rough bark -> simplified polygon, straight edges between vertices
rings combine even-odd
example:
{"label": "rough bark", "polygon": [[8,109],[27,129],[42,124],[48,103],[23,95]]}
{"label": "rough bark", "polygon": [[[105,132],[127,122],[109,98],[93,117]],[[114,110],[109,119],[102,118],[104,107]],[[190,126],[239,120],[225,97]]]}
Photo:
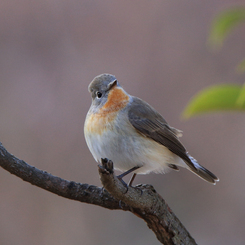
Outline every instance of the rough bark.
{"label": "rough bark", "polygon": [[78,201],[96,205],[109,209],[118,209],[131,212],[144,220],[148,226],[153,231],[160,242],[165,245],[188,244],[196,244],[194,240],[163,199],[155,190],[151,185],[139,185],[136,187],[125,186],[114,174],[113,169],[113,162],[103,159],[102,164],[98,166],[101,180],[104,188],[86,184],[77,183],[73,181],[69,181],[52,175],[44,171],[38,169],[17,158],[8,152],[0,142],[0,166],[11,173],[32,184],[46,190],[63,197]]}

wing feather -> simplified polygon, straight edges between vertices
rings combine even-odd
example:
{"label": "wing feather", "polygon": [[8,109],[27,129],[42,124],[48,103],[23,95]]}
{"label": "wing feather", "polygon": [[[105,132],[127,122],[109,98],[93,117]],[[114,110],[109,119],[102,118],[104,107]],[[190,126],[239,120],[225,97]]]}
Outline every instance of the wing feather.
{"label": "wing feather", "polygon": [[128,116],[129,120],[132,125],[137,131],[145,136],[150,138],[168,148],[172,152],[182,158],[186,163],[192,170],[196,170],[195,166],[189,158],[185,148],[179,140],[178,138],[182,135],[180,130],[174,128],[169,126],[162,116],[147,103],[138,98],[134,97],[132,103],[128,112]]}

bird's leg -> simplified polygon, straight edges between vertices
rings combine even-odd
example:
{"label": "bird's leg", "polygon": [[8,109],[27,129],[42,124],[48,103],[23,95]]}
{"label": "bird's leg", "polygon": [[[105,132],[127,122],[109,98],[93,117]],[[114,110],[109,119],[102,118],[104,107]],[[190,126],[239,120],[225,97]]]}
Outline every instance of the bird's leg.
{"label": "bird's leg", "polygon": [[[128,186],[124,181],[122,178],[126,176],[128,174],[134,171],[139,168],[141,167],[138,166],[136,166],[123,173],[117,176],[118,179],[122,182],[125,187],[126,187]],[[134,179],[136,175],[135,173],[134,173],[129,183],[129,185],[130,187],[131,186]]]}
{"label": "bird's leg", "polygon": [[134,171],[139,168],[141,167],[138,166],[136,166],[132,168],[121,174],[116,177],[120,179],[121,179],[130,173]]}
{"label": "bird's leg", "polygon": [[135,173],[134,173],[131,178],[128,184],[128,186],[132,186],[132,184],[137,174]]}

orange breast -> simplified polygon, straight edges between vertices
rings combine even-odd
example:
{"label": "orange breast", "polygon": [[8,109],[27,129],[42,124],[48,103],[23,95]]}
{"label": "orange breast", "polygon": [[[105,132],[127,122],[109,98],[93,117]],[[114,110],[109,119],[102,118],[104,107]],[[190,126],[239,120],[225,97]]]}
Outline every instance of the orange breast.
{"label": "orange breast", "polygon": [[129,100],[129,98],[127,94],[119,87],[113,87],[109,93],[108,98],[106,103],[101,109],[101,110],[108,111],[116,111],[116,112],[124,108],[127,104]]}
{"label": "orange breast", "polygon": [[129,97],[122,89],[118,87],[113,87],[115,88],[112,88],[108,95],[108,97],[107,101],[103,107],[95,114],[90,114],[90,115],[86,120],[86,126],[85,124],[86,130],[90,133],[97,134],[101,135],[104,131],[109,129],[113,130],[114,125],[114,121],[119,111],[125,107],[129,101]]}

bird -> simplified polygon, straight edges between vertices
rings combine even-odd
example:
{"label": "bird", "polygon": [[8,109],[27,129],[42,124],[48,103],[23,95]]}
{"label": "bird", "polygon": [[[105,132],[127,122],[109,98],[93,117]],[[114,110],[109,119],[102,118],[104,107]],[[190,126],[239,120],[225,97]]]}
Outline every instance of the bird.
{"label": "bird", "polygon": [[84,134],[87,145],[95,160],[99,163],[103,159],[110,159],[113,163],[115,169],[124,172],[117,177],[125,183],[122,178],[129,173],[133,173],[132,177],[128,185],[131,186],[137,174],[162,173],[166,173],[172,170],[178,171],[180,167],[189,170],[204,180],[215,185],[219,179],[211,172],[196,161],[187,151],[179,139],[182,135],[182,131],[170,126],[164,118],[151,106],[146,102],[139,98],[132,96],[125,91],[114,75],[105,73],[95,77],[89,85],[88,90],[92,97],[92,103],[86,116],[84,127]]}

